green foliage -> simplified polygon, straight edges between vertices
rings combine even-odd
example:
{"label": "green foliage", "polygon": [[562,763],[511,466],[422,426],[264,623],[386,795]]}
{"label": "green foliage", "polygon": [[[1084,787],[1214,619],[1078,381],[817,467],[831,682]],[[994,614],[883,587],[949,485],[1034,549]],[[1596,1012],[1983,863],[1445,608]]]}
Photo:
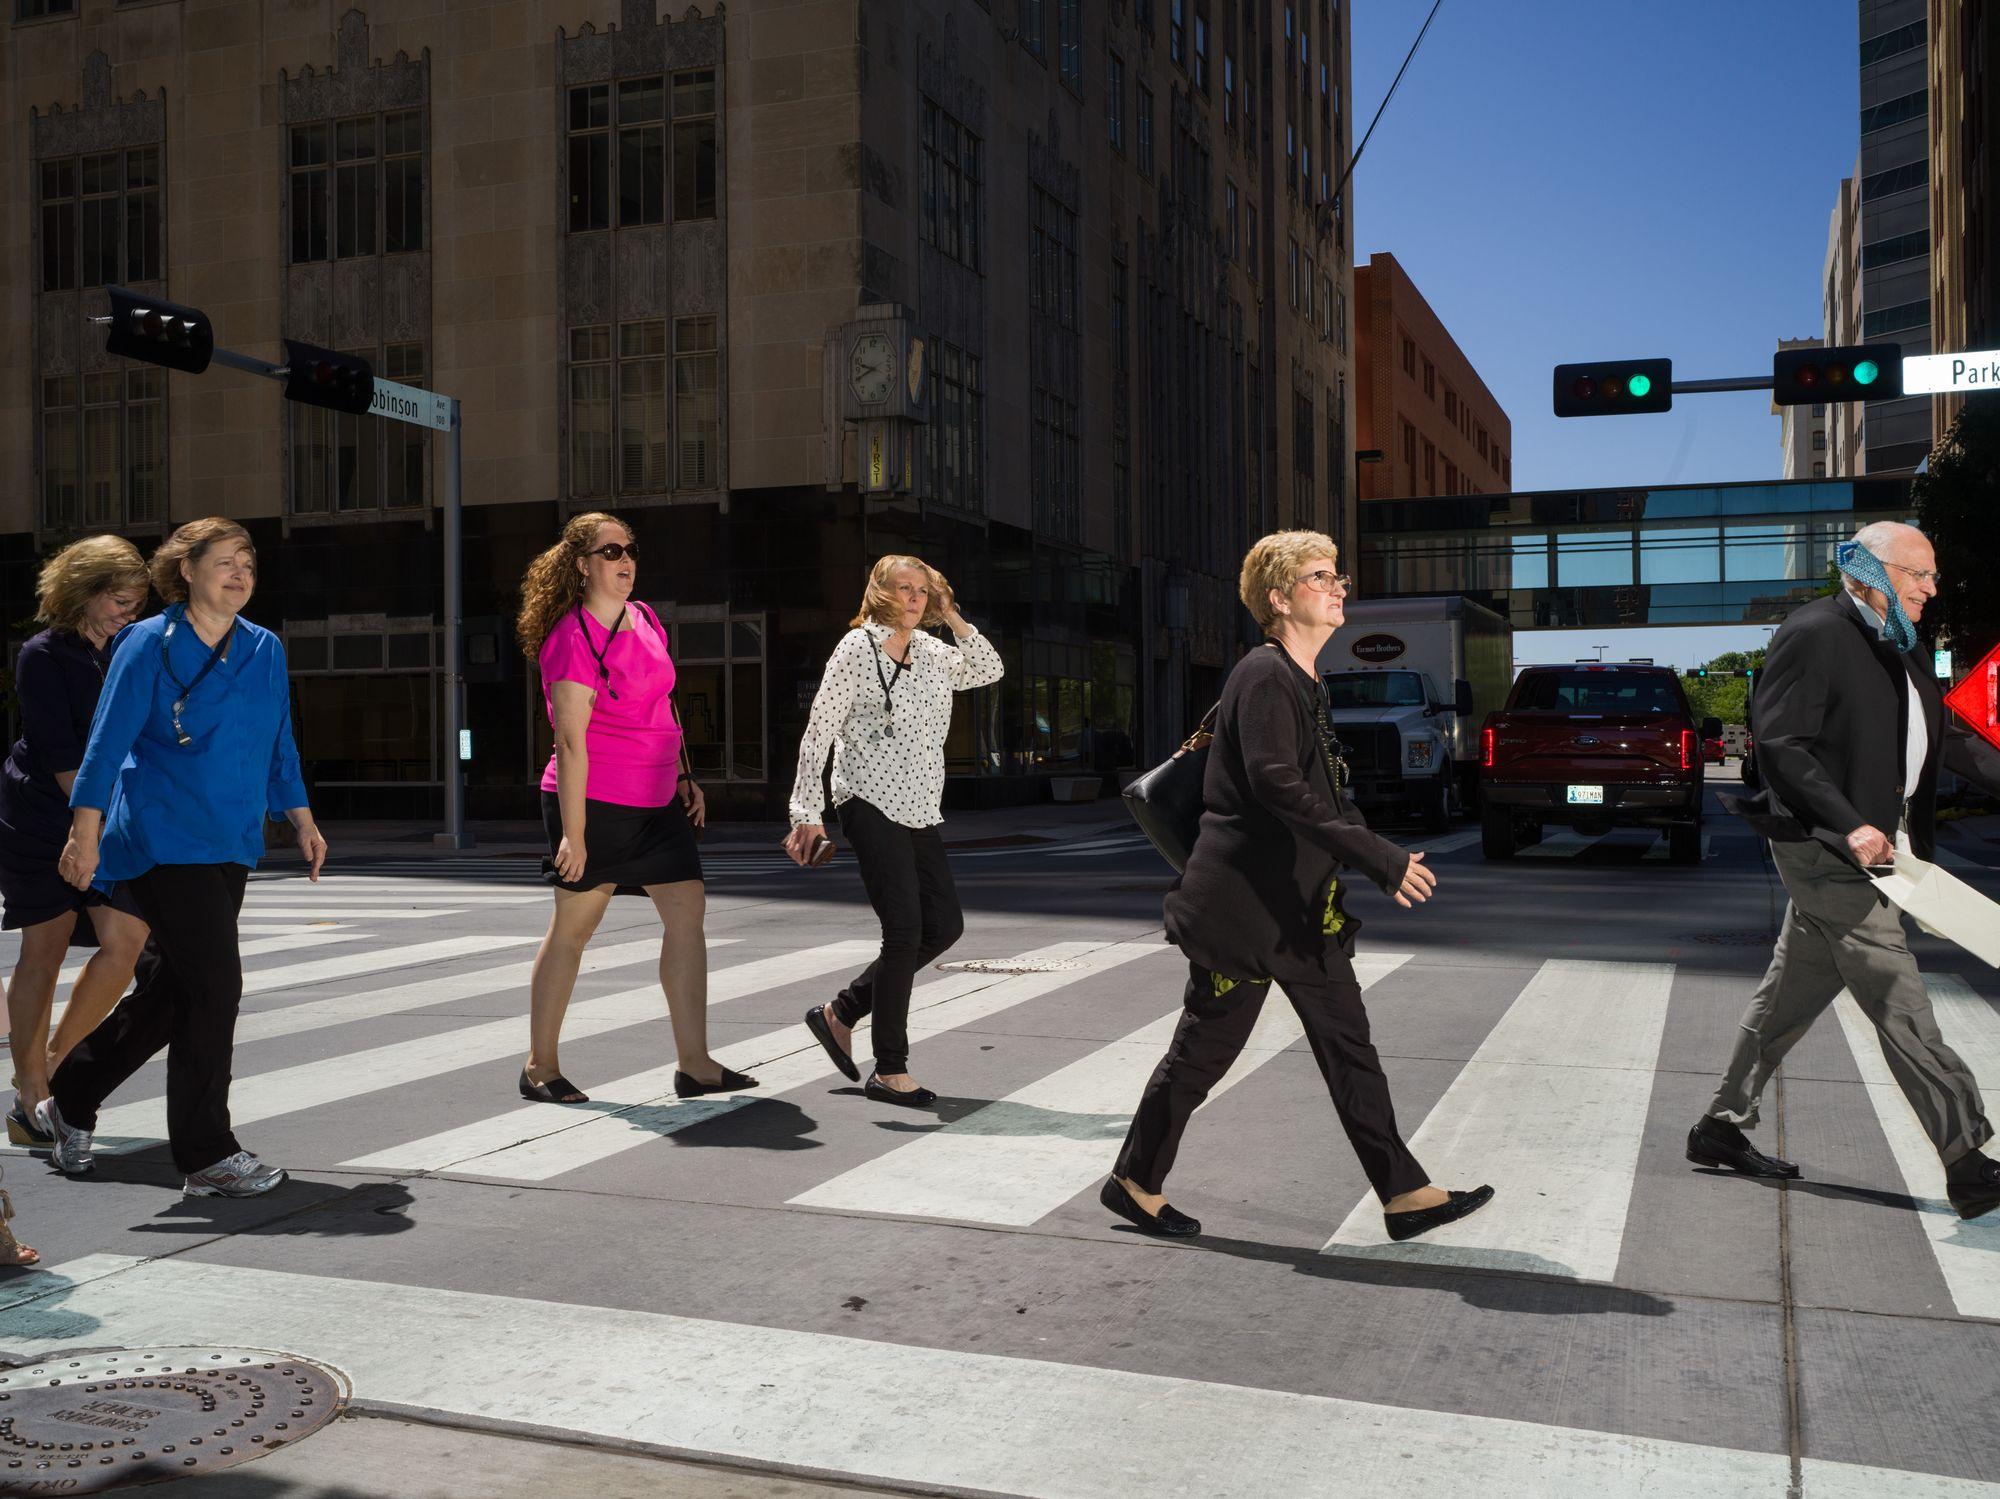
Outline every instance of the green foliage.
{"label": "green foliage", "polygon": [[1765,653],[1762,647],[1749,652],[1725,652],[1705,664],[1710,675],[1704,678],[1689,676],[1682,679],[1695,718],[1716,717],[1726,725],[1746,723],[1746,709],[1751,681],[1739,675],[1726,674],[1761,669]]}
{"label": "green foliage", "polygon": [[2000,591],[1992,583],[2000,568],[2000,420],[2000,403],[1991,396],[1975,396],[1966,401],[1943,442],[1931,454],[1926,472],[1913,479],[1912,488],[1919,526],[1933,542],[1942,579],[1938,596],[1926,610],[1923,623],[1926,634],[1941,630],[1948,635],[1958,660],[1967,665],[1982,658],[2000,639]]}

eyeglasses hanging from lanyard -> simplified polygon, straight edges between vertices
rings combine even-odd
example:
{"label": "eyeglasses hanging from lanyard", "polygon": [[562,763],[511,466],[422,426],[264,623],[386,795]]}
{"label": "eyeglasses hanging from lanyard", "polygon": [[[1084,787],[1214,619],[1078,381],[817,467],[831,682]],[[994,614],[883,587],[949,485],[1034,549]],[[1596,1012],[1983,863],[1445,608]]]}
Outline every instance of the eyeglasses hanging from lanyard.
{"label": "eyeglasses hanging from lanyard", "polygon": [[226,663],[233,640],[236,623],[233,618],[224,636],[210,650],[206,660],[192,682],[183,682],[173,668],[170,655],[170,642],[175,632],[186,619],[185,605],[176,605],[168,611],[167,622],[160,639],[162,670],[179,693],[170,709],[172,726],[178,743],[181,747],[190,747],[194,741],[182,726],[181,717],[193,692],[213,670],[219,661]]}
{"label": "eyeglasses hanging from lanyard", "polygon": [[576,609],[578,624],[587,648],[597,664],[600,681],[604,683],[607,694],[614,700],[618,699],[618,692],[609,686],[609,673],[606,659],[609,647],[618,630],[624,624],[626,609],[621,605],[619,618],[608,628],[605,648],[600,651],[592,640],[585,609],[580,603]]}

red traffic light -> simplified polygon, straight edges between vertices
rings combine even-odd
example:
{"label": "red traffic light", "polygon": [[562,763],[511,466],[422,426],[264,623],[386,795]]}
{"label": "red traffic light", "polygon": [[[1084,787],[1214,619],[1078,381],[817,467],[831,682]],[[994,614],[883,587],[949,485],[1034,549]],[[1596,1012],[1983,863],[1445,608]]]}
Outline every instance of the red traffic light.
{"label": "red traffic light", "polygon": [[110,303],[105,352],[198,375],[207,368],[214,350],[213,332],[206,315],[197,310],[112,285],[104,288]]}
{"label": "red traffic light", "polygon": [[1806,364],[1799,367],[1795,375],[1796,383],[1806,387],[1816,386],[1819,380],[1820,372],[1818,366],[1810,364]]}
{"label": "red traffic light", "polygon": [[1572,395],[1579,400],[1588,400],[1594,396],[1596,387],[1593,379],[1587,376],[1582,376],[1575,380],[1572,387]]}
{"label": "red traffic light", "polygon": [[363,358],[288,339],[284,343],[286,354],[285,399],[355,415],[369,412],[375,387],[372,366]]}

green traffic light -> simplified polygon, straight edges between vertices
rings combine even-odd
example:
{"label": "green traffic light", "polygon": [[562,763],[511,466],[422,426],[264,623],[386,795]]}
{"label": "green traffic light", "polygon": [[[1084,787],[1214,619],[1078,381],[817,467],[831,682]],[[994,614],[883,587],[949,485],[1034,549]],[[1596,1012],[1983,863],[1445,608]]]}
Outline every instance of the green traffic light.
{"label": "green traffic light", "polygon": [[1631,396],[1636,399],[1642,399],[1649,394],[1651,387],[1650,377],[1642,373],[1635,373],[1628,380],[1627,387]]}
{"label": "green traffic light", "polygon": [[1872,385],[1880,375],[1880,367],[1874,360],[1861,360],[1855,365],[1853,375],[1856,385]]}

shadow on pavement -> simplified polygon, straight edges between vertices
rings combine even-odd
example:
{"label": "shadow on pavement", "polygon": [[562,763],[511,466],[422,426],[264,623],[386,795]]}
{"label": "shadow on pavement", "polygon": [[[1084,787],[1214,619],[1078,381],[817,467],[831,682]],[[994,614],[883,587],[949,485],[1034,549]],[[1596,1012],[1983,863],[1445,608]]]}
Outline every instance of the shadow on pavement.
{"label": "shadow on pavement", "polygon": [[350,1187],[293,1178],[266,1197],[257,1199],[179,1198],[148,1221],[134,1225],[127,1231],[135,1234],[324,1237],[373,1237],[404,1232],[416,1225],[406,1211],[415,1199],[401,1183],[371,1183]]}

